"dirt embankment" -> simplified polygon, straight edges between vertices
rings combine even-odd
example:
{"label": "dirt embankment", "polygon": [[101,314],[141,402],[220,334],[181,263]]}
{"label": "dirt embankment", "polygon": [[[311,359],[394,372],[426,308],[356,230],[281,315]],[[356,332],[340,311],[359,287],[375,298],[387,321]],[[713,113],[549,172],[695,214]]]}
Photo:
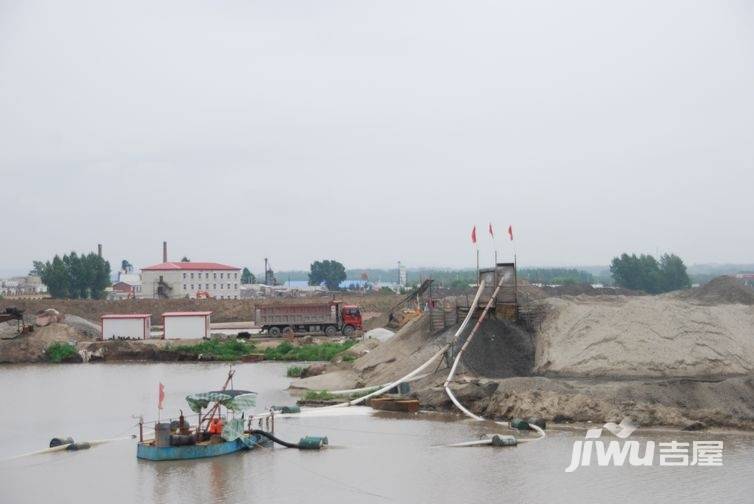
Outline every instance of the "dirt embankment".
{"label": "dirt embankment", "polygon": [[754,289],[738,282],[734,277],[728,276],[721,276],[713,279],[700,287],[686,290],[673,294],[675,296],[693,303],[717,305],[718,304],[733,304],[754,305]]}
{"label": "dirt embankment", "polygon": [[[488,320],[467,350],[453,386],[460,400],[474,413],[493,418],[540,416],[556,421],[618,421],[629,415],[645,425],[662,425],[692,428],[715,426],[754,429],[754,304],[741,304],[747,297],[726,280],[704,289],[657,296],[586,296],[550,298],[540,301],[545,316],[540,329],[533,335],[505,322]],[[294,382],[293,387],[303,389],[346,389],[389,382],[416,368],[452,337],[455,328],[431,335],[426,315],[403,328],[395,336],[355,360],[349,369],[343,363],[330,366],[331,373]],[[448,372],[447,363],[440,362],[434,372],[411,385],[424,408],[455,409],[441,387]]]}
{"label": "dirt embankment", "polygon": [[[35,328],[34,332],[10,339],[0,339],[0,363],[14,363],[45,362],[45,350],[54,343],[74,343],[78,346],[80,342],[92,341],[94,337],[65,323],[53,323],[47,326]],[[11,330],[5,331],[5,335],[15,331],[15,323]],[[8,324],[0,324],[2,326]]]}
{"label": "dirt embankment", "polygon": [[[325,302],[331,298],[324,297],[315,298],[284,298],[266,300],[250,299],[229,300],[211,299],[140,299],[111,301],[103,300],[40,299],[34,300],[0,300],[0,311],[10,306],[25,310],[26,317],[48,308],[54,308],[63,313],[77,316],[90,321],[98,322],[103,314],[142,313],[152,313],[152,325],[162,324],[161,314],[170,311],[213,311],[212,322],[233,322],[248,321],[253,319],[256,306],[260,304],[281,303],[300,303]],[[358,305],[365,314],[365,318],[383,313],[402,298],[397,295],[361,295],[344,292],[335,299]]]}
{"label": "dirt embankment", "polygon": [[[62,322],[45,327],[36,327],[32,333],[16,336],[16,322],[0,323],[0,363],[23,363],[46,362],[45,350],[55,342],[73,343],[77,351],[84,350],[91,352],[93,359],[111,361],[158,361],[197,360],[195,356],[182,354],[166,349],[163,341],[144,341],[96,342],[100,335],[99,316],[108,313],[151,313],[153,323],[161,323],[160,314],[167,311],[209,310],[213,312],[212,322],[239,322],[252,320],[257,300],[123,300],[118,301],[45,299],[41,300],[0,300],[0,310],[11,306],[23,309],[26,324],[33,324],[37,313],[52,307],[63,314]],[[345,293],[337,299],[361,306],[366,329],[387,323],[386,310],[397,302],[400,296],[386,295],[362,295]],[[306,303],[327,301],[328,297],[303,299],[277,299],[264,301],[268,303]]]}

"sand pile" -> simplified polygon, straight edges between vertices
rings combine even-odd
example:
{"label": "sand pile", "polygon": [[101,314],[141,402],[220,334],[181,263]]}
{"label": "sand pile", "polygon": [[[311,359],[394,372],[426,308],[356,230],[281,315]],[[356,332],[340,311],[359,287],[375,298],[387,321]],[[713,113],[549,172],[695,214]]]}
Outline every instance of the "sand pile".
{"label": "sand pile", "polygon": [[101,335],[100,325],[80,317],[73,315],[65,315],[64,322],[67,325],[73,327],[76,331],[90,338],[98,339]]}
{"label": "sand pile", "polygon": [[431,334],[429,317],[426,313],[420,317],[409,322],[402,328],[387,342],[380,345],[367,354],[354,362],[353,370],[361,376],[368,384],[380,384],[389,382],[413,370],[422,364],[440,349],[454,334],[455,328],[448,329],[441,333],[436,335]]}
{"label": "sand pile", "polygon": [[754,289],[742,284],[732,276],[721,276],[715,278],[707,283],[700,287],[679,293],[679,298],[697,301],[707,304],[718,304],[733,303],[749,305],[754,305]]}
{"label": "sand pile", "polygon": [[580,297],[573,298],[547,299],[548,314],[536,339],[535,373],[566,376],[643,377],[720,377],[754,372],[754,307],[737,304],[702,306],[684,301],[675,296],[605,297]]}
{"label": "sand pile", "polygon": [[0,323],[0,339],[9,339],[17,337],[18,333],[18,328],[17,323],[14,319],[14,321]]}
{"label": "sand pile", "polygon": [[13,339],[0,341],[0,363],[11,363],[43,361],[46,348],[51,344],[57,342],[74,342],[87,341],[91,339],[67,324],[59,323],[53,323],[45,327],[37,328],[31,333],[20,336]]}
{"label": "sand pile", "polygon": [[367,331],[364,335],[364,340],[374,339],[381,342],[387,341],[395,335],[394,331],[384,328],[380,327]]}

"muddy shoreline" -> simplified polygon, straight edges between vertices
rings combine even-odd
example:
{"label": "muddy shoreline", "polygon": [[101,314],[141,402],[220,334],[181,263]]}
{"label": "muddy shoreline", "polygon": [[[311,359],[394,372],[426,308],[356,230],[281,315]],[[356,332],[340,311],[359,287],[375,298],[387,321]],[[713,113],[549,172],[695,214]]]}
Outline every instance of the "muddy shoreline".
{"label": "muddy shoreline", "polygon": [[[695,430],[721,428],[754,431],[754,298],[725,279],[697,291],[657,296],[569,296],[536,300],[544,317],[534,327],[492,318],[483,322],[478,338],[468,347],[451,387],[458,398],[474,414],[497,420],[535,416],[560,424],[616,422],[629,415],[642,425]],[[337,391],[390,383],[412,371],[453,340],[457,325],[433,332],[426,313],[384,340],[364,340],[320,367],[316,375],[291,382],[290,393],[303,395],[308,391]],[[69,361],[106,362],[203,362],[221,359],[180,350],[185,342],[147,341],[99,341],[93,336],[66,324],[53,324],[17,338],[0,340],[0,363],[46,362],[45,349],[55,342],[75,344],[76,354]],[[410,384],[410,395],[420,401],[422,409],[454,413],[455,409],[442,387],[450,366],[448,357],[429,368],[429,374]],[[454,349],[463,343],[463,336]]]}

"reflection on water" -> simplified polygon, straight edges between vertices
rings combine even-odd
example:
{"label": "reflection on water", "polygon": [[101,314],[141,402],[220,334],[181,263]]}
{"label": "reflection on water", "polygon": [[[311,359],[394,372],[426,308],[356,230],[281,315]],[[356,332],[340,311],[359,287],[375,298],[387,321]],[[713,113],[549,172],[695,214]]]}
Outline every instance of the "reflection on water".
{"label": "reflection on water", "polygon": [[[550,431],[547,440],[513,448],[445,448],[443,444],[474,439],[498,428],[445,415],[423,415],[410,419],[402,415],[381,412],[373,415],[278,419],[275,430],[283,438],[295,441],[305,435],[327,435],[334,448],[321,452],[263,448],[250,452],[197,461],[155,462],[136,460],[134,441],[117,442],[74,453],[43,455],[0,463],[0,503],[74,502],[79,503],[188,503],[284,502],[331,503],[339,499],[351,502],[568,502],[751,502],[754,491],[754,437],[747,434],[727,434],[658,432],[639,429],[631,439],[678,440],[722,439],[725,443],[724,467],[586,467],[565,474],[574,440],[583,439],[584,430]],[[216,388],[224,379],[228,367],[220,364],[151,364],[44,366],[0,366],[0,389],[4,391],[4,403],[15,411],[12,418],[5,416],[0,431],[1,458],[45,447],[53,435],[70,435],[79,440],[109,438],[135,431],[132,415],[142,413],[148,419],[155,414],[157,382],[165,383],[167,395],[164,416],[176,415],[187,393]],[[286,390],[285,364],[266,363],[237,366],[236,387],[259,391],[258,407],[293,403]]]}

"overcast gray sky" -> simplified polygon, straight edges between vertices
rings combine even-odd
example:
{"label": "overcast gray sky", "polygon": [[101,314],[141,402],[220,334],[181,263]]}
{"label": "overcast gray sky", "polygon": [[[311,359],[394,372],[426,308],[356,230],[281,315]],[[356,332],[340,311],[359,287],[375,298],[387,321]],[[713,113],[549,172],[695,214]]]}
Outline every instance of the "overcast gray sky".
{"label": "overcast gray sky", "polygon": [[0,270],[28,270],[32,261],[72,250],[93,250],[100,241],[114,266],[126,257],[139,267],[160,261],[162,239],[169,241],[170,256],[254,266],[256,272],[268,255],[277,269],[304,268],[315,258],[337,258],[350,267],[393,266],[398,259],[410,266],[473,266],[470,227],[478,225],[483,258],[491,251],[485,232],[489,220],[496,227],[502,256],[511,252],[503,231],[513,223],[520,262],[527,265],[605,264],[619,251],[676,252],[690,262],[754,262],[754,1],[559,1],[537,2],[405,0],[140,2],[0,0],[0,157],[3,227]]}

